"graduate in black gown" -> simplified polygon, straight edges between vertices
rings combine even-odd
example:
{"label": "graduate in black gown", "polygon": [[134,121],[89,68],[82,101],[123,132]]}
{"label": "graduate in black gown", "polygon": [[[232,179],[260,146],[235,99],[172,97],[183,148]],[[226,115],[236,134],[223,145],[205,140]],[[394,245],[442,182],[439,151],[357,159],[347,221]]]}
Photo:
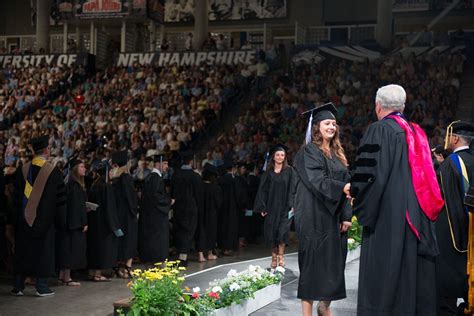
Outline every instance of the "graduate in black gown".
{"label": "graduate in black gown", "polygon": [[239,213],[239,247],[247,247],[247,242],[250,236],[253,212],[249,210],[253,210],[253,200],[250,206],[249,186],[248,182],[247,165],[245,162],[239,162],[237,165],[236,179],[238,187],[239,197],[240,202]]}
{"label": "graduate in black gown", "polygon": [[295,158],[294,167],[298,178],[295,201],[295,224],[299,240],[298,260],[300,272],[297,297],[302,299],[303,315],[312,315],[313,301],[318,300],[318,315],[326,315],[330,313],[329,306],[331,301],[346,298],[344,271],[347,248],[347,238],[346,233],[351,225],[352,210],[343,190],[345,186],[349,186],[350,178],[345,155],[339,139],[339,130],[335,119],[336,109],[331,103],[314,109],[308,130],[307,144],[300,149]]}
{"label": "graduate in black gown", "polygon": [[267,245],[271,247],[272,256],[271,267],[276,269],[277,265],[285,267],[284,255],[285,249],[289,242],[288,238],[294,206],[295,180],[294,170],[288,165],[287,156],[287,147],[281,144],[273,147],[270,153],[267,169],[262,177],[256,198],[254,208],[254,212],[260,213],[264,218],[264,238]]}
{"label": "graduate in black gown", "polygon": [[474,125],[467,122],[458,121],[451,124],[446,135],[446,147],[453,153],[444,160],[439,169],[441,186],[445,202],[445,206],[436,223],[436,230],[440,253],[436,260],[436,271],[438,294],[438,315],[457,315],[458,311],[461,315],[462,307],[456,307],[458,298],[463,298],[467,302],[468,293],[467,260],[468,238],[468,227],[469,219],[468,212],[464,204],[464,197],[468,189],[474,182],[474,152],[469,147],[474,136]]}
{"label": "graduate in black gown", "polygon": [[87,212],[86,203],[87,199],[84,180],[86,169],[84,163],[78,159],[74,159],[68,164],[69,171],[68,180],[66,185],[67,207],[66,225],[65,229],[58,230],[56,239],[57,249],[57,266],[60,270],[59,275],[59,280],[63,285],[74,286],[79,286],[80,283],[72,280],[71,275],[71,270],[86,268],[86,232],[88,228],[87,223]]}
{"label": "graduate in black gown", "polygon": [[[15,280],[14,287],[11,291],[11,295],[22,296],[25,288],[25,276],[36,277],[36,295],[41,297],[54,295],[54,291],[48,287],[47,280],[55,271],[55,237],[56,229],[66,227],[66,195],[62,172],[46,161],[49,156],[48,137],[44,136],[31,139],[30,143],[35,154],[32,161],[18,170],[15,191],[14,212],[11,217],[9,223],[14,226],[15,246],[14,260]],[[47,180],[43,184],[35,181],[43,177]],[[38,196],[39,201],[35,200]]]}
{"label": "graduate in black gown", "polygon": [[119,270],[117,271],[120,277],[129,278],[133,259],[137,255],[138,217],[138,203],[137,194],[134,188],[134,184],[133,179],[129,172],[128,157],[127,151],[116,152],[112,156],[112,163],[111,178],[115,196],[120,227],[124,234],[119,240],[118,250]]}
{"label": "graduate in black gown", "polygon": [[115,194],[112,185],[107,182],[108,174],[108,163],[104,161],[94,166],[93,171],[93,181],[89,193],[89,201],[98,205],[97,209],[88,212],[87,251],[88,268],[90,269],[92,280],[96,282],[108,281],[111,280],[102,275],[102,271],[115,267],[117,262],[118,241],[117,238],[124,235],[119,226]]}
{"label": "graduate in black gown", "polygon": [[198,213],[198,224],[196,232],[196,246],[200,262],[206,261],[205,254],[207,254],[207,260],[214,260],[218,257],[212,252],[215,250],[217,241],[218,218],[217,216],[222,204],[222,191],[217,182],[218,168],[206,162],[202,172],[203,188],[203,204]]}
{"label": "graduate in black gown", "polygon": [[187,258],[188,254],[193,248],[194,239],[198,220],[198,210],[202,207],[203,191],[203,185],[201,177],[193,169],[194,154],[187,152],[182,155],[182,164],[181,168],[175,171],[171,180],[171,196],[175,201],[173,208],[174,214],[174,235],[175,245],[179,254],[179,259],[184,267],[187,265]]}
{"label": "graduate in black gown", "polygon": [[173,202],[166,191],[163,175],[168,169],[168,158],[164,155],[155,155],[153,158],[153,167],[152,171],[145,179],[143,184],[139,222],[139,255],[142,262],[156,263],[167,259],[169,254],[169,215],[170,207]]}
{"label": "graduate in black gown", "polygon": [[353,210],[363,228],[358,291],[358,316],[377,315],[436,315],[435,257],[439,254],[433,224],[442,208],[443,204],[431,157],[431,153],[425,133],[418,125],[409,122],[402,114],[405,104],[406,94],[403,88],[397,85],[389,85],[378,89],[374,108],[379,121],[370,125],[362,139],[358,150],[354,173],[351,179],[350,194],[353,198]]}
{"label": "graduate in black gown", "polygon": [[237,181],[235,177],[235,173],[234,162],[230,160],[226,160],[224,163],[225,174],[218,179],[218,184],[222,190],[223,198],[223,202],[219,211],[218,218],[218,247],[222,250],[224,255],[232,255],[234,250],[238,248],[239,236],[239,210],[240,206],[239,197],[239,190]]}

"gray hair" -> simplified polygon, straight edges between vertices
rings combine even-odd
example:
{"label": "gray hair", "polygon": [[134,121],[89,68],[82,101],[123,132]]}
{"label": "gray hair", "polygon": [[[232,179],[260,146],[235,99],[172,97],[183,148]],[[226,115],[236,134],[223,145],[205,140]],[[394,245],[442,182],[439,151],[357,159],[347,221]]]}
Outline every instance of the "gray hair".
{"label": "gray hair", "polygon": [[394,84],[390,84],[379,88],[376,94],[376,103],[380,104],[383,109],[402,112],[405,108],[406,94],[404,88],[399,85]]}

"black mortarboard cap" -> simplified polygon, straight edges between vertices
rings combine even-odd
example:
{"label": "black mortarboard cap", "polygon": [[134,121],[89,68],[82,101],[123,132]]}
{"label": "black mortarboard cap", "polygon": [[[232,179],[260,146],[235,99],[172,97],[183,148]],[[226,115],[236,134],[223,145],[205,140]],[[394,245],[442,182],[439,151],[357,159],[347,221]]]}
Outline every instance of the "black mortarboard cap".
{"label": "black mortarboard cap", "polygon": [[187,163],[192,160],[194,159],[194,152],[190,151],[184,151],[180,153],[180,155],[182,163]]}
{"label": "black mortarboard cap", "polygon": [[38,137],[35,138],[32,138],[29,143],[35,153],[44,149],[48,147],[49,143],[49,137],[46,135]]}
{"label": "black mortarboard cap", "polygon": [[336,116],[338,112],[336,108],[332,102],[330,102],[319,106],[318,106],[310,110],[303,113],[304,114],[308,113],[313,115],[312,123],[315,124],[319,122],[327,119],[331,119],[336,120]]}
{"label": "black mortarboard cap", "polygon": [[474,124],[464,121],[458,121],[460,122],[455,122],[452,126],[452,133],[457,135],[470,137],[474,137]]}
{"label": "black mortarboard cap", "polygon": [[163,154],[157,154],[159,155],[155,155],[153,156],[153,160],[156,164],[156,162],[165,162],[169,161],[169,159],[167,155]]}
{"label": "black mortarboard cap", "polygon": [[219,175],[219,171],[217,167],[209,163],[206,163],[203,168],[203,174],[204,172],[217,176]]}
{"label": "black mortarboard cap", "polygon": [[121,167],[127,164],[128,160],[128,154],[127,150],[123,150],[125,151],[121,151],[113,153],[111,158],[112,160],[112,165],[116,164],[120,167]]}
{"label": "black mortarboard cap", "polygon": [[273,156],[275,152],[280,151],[284,151],[286,154],[288,150],[288,147],[281,143],[280,143],[273,146],[270,151],[270,156]]}
{"label": "black mortarboard cap", "polygon": [[70,160],[68,164],[68,167],[71,169],[80,164],[84,162],[79,159],[75,158],[74,158]]}
{"label": "black mortarboard cap", "polygon": [[445,144],[444,148],[448,150],[449,140],[451,135],[455,134],[461,136],[470,138],[474,137],[474,126],[472,123],[464,121],[455,121],[451,123],[450,123],[447,128],[445,138]]}

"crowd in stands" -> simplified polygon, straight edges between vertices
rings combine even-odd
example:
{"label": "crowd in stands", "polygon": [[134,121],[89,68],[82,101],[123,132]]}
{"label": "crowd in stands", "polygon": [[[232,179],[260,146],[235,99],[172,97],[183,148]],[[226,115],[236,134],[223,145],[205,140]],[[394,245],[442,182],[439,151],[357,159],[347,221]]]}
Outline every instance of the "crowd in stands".
{"label": "crowd in stands", "polygon": [[338,108],[342,140],[348,157],[353,158],[359,140],[368,124],[375,119],[372,97],[379,86],[392,82],[400,83],[407,91],[406,115],[425,129],[433,146],[441,143],[443,130],[447,122],[453,119],[465,56],[460,52],[452,54],[427,54],[420,57],[395,55],[369,63],[350,62],[340,59],[327,59],[319,64],[302,63],[293,66],[291,73],[283,75],[269,75],[267,62],[261,60],[254,65],[181,67],[175,65],[159,68],[137,66],[125,68],[111,68],[88,77],[83,67],[32,67],[21,69],[6,68],[2,70],[0,92],[0,151],[5,166],[14,167],[22,160],[27,159],[27,140],[47,131],[51,137],[50,142],[55,163],[62,167],[75,154],[92,166],[115,150],[130,148],[134,166],[142,166],[147,155],[164,152],[176,156],[179,151],[189,149],[191,142],[204,132],[209,122],[220,119],[223,107],[240,91],[245,91],[252,80],[256,79],[252,97],[247,104],[240,105],[242,109],[235,125],[220,135],[205,155],[204,162],[211,162],[218,166],[230,159],[262,166],[265,155],[271,145],[280,142],[288,144],[290,155],[296,152],[303,141],[307,122],[300,114],[316,104],[332,101]]}
{"label": "crowd in stands", "polygon": [[82,68],[61,69],[56,67],[44,67],[21,69],[4,69],[0,94],[2,109],[0,120],[3,130],[0,134],[3,146],[0,150],[6,166],[15,167],[27,154],[27,140],[46,132],[51,136],[50,143],[54,162],[63,168],[68,160],[75,155],[88,162],[91,167],[105,157],[109,157],[111,152],[124,148],[129,148],[135,164],[154,152],[163,152],[175,155],[180,151],[188,149],[192,140],[197,138],[205,129],[208,122],[220,118],[222,109],[237,92],[244,87],[252,74],[246,73],[240,67],[220,66],[180,67],[174,65],[158,69],[150,67],[111,68],[87,78]]}
{"label": "crowd in stands", "polygon": [[286,144],[290,149],[290,155],[296,153],[304,140],[308,117],[302,117],[301,113],[317,104],[332,102],[337,106],[343,146],[350,161],[354,159],[356,149],[366,127],[376,119],[373,98],[378,87],[395,82],[403,86],[407,92],[406,114],[412,121],[420,124],[427,133],[432,147],[443,143],[442,135],[447,123],[453,120],[458,100],[458,96],[465,58],[461,51],[453,54],[429,54],[421,57],[396,55],[370,63],[359,63],[336,59],[329,59],[319,64],[307,64],[303,63],[296,65],[289,76],[273,76],[264,91],[255,98],[241,115],[234,127],[220,136],[214,149],[207,153],[207,159],[218,162],[223,158],[233,157],[238,160],[252,162],[257,161],[260,166],[264,164],[263,160],[270,145],[279,142]]}

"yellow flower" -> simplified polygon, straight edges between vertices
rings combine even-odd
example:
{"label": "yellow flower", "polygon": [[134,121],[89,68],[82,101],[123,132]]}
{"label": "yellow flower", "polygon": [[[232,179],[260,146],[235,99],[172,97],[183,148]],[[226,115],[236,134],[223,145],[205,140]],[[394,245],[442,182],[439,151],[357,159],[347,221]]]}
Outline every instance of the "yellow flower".
{"label": "yellow flower", "polygon": [[183,271],[187,270],[186,269],[186,267],[178,267],[178,270]]}
{"label": "yellow flower", "polygon": [[180,281],[184,281],[186,279],[183,277],[178,277],[179,282]]}
{"label": "yellow flower", "polygon": [[177,281],[173,280],[172,282],[173,284],[177,284]]}
{"label": "yellow flower", "polygon": [[184,287],[184,288],[186,292],[190,292],[192,290],[187,286]]}
{"label": "yellow flower", "polygon": [[353,223],[357,221],[357,217],[354,215],[352,218],[351,222]]}

